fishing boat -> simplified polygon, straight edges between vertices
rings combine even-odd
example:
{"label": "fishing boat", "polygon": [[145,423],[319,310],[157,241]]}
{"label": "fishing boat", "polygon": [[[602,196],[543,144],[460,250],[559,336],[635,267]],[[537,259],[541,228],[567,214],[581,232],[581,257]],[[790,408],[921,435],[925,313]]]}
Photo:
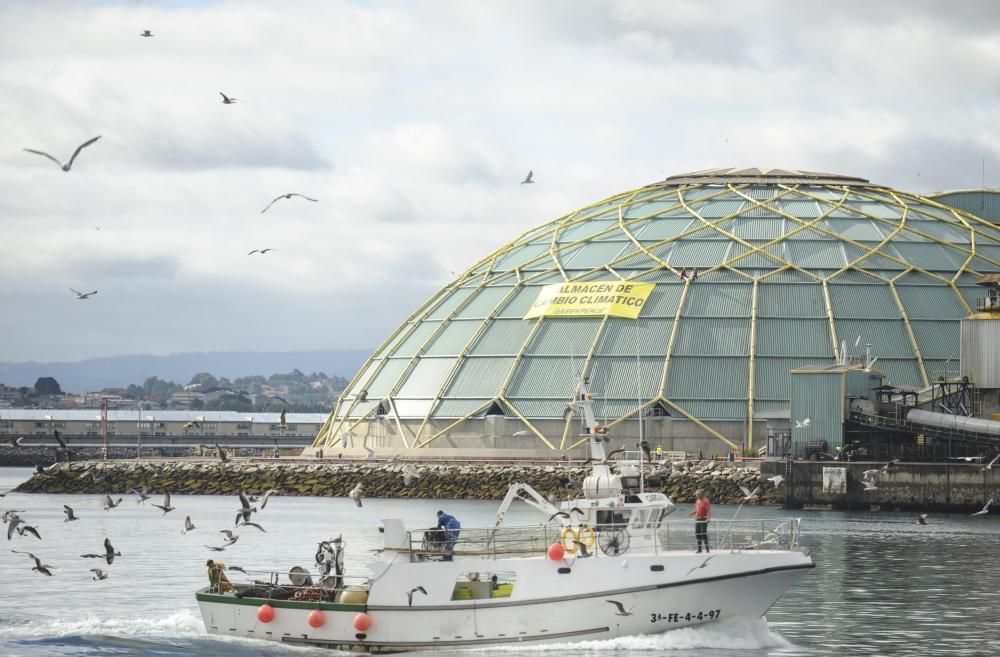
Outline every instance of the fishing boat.
{"label": "fishing boat", "polygon": [[[315,555],[316,572],[297,567],[287,574],[288,584],[279,583],[286,573],[271,572],[245,585],[218,580],[195,595],[208,633],[279,641],[283,643],[373,653],[607,639],[621,636],[661,633],[678,628],[737,617],[761,618],[782,594],[815,566],[806,549],[799,546],[799,519],[711,521],[710,553],[695,550],[694,522],[668,518],[676,507],[666,494],[647,490],[643,451],[605,453],[607,436],[594,419],[587,379],[579,377],[568,411],[579,415],[589,444],[591,471],[581,484],[582,496],[553,503],[525,483],[512,483],[492,527],[449,529],[408,529],[400,518],[382,520],[384,545],[380,560],[370,564],[371,574],[356,576],[344,570],[342,540],[322,541]],[[507,512],[518,499],[542,513],[538,524],[513,526],[503,523]]]}

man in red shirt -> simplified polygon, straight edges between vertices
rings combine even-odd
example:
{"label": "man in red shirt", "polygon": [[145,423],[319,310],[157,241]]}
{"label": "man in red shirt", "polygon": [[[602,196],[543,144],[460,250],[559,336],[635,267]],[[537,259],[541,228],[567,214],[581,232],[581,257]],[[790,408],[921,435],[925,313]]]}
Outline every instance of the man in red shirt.
{"label": "man in red shirt", "polygon": [[694,510],[688,515],[696,517],[695,532],[697,544],[697,552],[702,553],[702,543],[704,543],[705,553],[710,552],[707,534],[707,528],[711,513],[711,505],[709,500],[700,489],[695,491],[696,500]]}

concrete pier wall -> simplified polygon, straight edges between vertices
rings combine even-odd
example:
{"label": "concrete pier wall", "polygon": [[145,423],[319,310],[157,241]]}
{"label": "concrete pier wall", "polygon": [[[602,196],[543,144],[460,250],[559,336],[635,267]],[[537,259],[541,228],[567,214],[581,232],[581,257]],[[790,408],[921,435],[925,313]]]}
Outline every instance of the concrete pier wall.
{"label": "concrete pier wall", "polygon": [[[837,509],[857,510],[870,508],[927,511],[973,511],[981,509],[987,500],[994,498],[1000,504],[1000,466],[987,471],[982,464],[954,463],[900,463],[883,472],[884,462],[864,462],[798,461],[789,463],[772,461],[761,464],[764,478],[778,474],[786,477],[777,499],[788,507],[797,508],[807,505],[829,505]],[[879,470],[875,490],[866,491],[862,481],[865,470]]]}

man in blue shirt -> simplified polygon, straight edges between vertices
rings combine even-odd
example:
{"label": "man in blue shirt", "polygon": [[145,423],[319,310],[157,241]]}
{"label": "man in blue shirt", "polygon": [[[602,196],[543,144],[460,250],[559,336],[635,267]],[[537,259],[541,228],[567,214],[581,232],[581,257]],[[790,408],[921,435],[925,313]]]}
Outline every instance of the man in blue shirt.
{"label": "man in blue shirt", "polygon": [[454,517],[439,510],[437,513],[438,520],[437,525],[437,529],[442,530],[443,544],[446,553],[443,558],[444,561],[452,561],[454,546],[458,539],[461,527],[460,522]]}

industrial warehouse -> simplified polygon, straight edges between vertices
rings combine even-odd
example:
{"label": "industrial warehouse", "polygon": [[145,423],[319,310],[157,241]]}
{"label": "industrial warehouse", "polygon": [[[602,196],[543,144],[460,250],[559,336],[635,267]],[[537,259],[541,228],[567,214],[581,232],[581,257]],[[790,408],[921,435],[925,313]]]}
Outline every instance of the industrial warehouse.
{"label": "industrial warehouse", "polygon": [[[467,455],[490,452],[583,455],[579,419],[567,412],[577,374],[588,378],[599,423],[614,443],[633,446],[640,437],[664,450],[707,455],[730,452],[798,457],[840,458],[848,447],[859,457],[948,455],[1000,440],[1000,299],[1000,193],[983,189],[919,196],[850,176],[777,169],[715,169],[679,175],[595,203],[522,234],[479,261],[427,300],[378,347],[343,393],[312,447],[447,450]],[[572,285],[597,286],[598,294],[567,294]]]}

